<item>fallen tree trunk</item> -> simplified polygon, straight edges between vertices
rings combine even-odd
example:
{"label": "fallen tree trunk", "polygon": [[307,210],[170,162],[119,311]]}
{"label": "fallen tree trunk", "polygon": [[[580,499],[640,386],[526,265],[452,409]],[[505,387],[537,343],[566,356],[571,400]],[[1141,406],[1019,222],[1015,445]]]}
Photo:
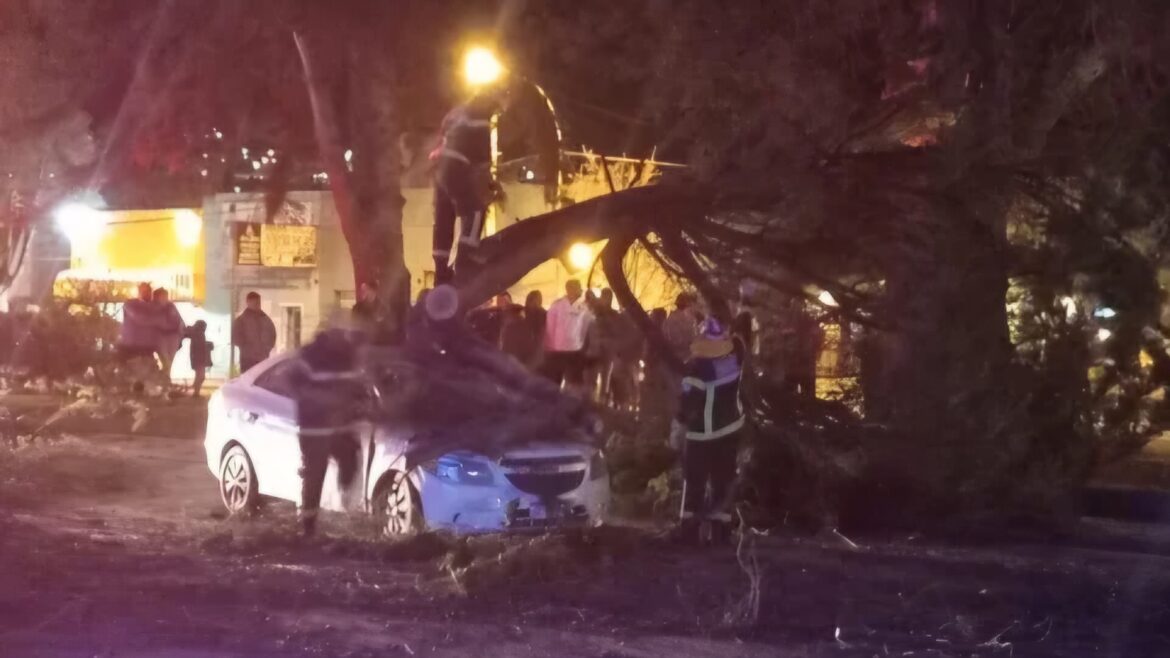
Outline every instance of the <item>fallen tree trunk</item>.
{"label": "fallen tree trunk", "polygon": [[560,257],[576,242],[593,242],[621,235],[644,236],[661,227],[680,226],[701,221],[709,211],[714,196],[703,186],[684,186],[671,184],[632,188],[586,201],[518,222],[481,242],[480,250],[486,262],[482,266],[468,263],[457,270],[455,283],[459,291],[461,309],[475,308],[518,281],[543,262]]}

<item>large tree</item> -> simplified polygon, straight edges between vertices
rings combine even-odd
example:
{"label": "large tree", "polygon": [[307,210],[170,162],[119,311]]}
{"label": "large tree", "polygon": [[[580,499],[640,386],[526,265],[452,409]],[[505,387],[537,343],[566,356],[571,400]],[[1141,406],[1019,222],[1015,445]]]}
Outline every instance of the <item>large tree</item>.
{"label": "large tree", "polygon": [[[720,281],[751,275],[790,295],[815,286],[832,292],[843,316],[870,327],[880,402],[870,415],[891,430],[868,448],[871,475],[887,474],[941,507],[1053,502],[1045,495],[1083,478],[1102,440],[1148,436],[1154,428],[1133,404],[1116,410],[1103,425],[1085,391],[1096,331],[1073,331],[1041,300],[1031,314],[1047,324],[1041,357],[1013,340],[1007,299],[1010,284],[1052,304],[1075,293],[1077,280],[1125,307],[1128,340],[1110,346],[1128,365],[1141,347],[1131,327],[1156,326],[1159,294],[1154,277],[1165,215],[1165,54],[1156,34],[1167,24],[1168,10],[1156,2],[1042,4],[959,0],[815,2],[740,2],[717,10],[704,2],[630,3],[603,13],[581,5],[533,5],[519,24],[529,40],[514,39],[527,65],[574,97],[603,98],[630,118],[632,142],[650,133],[661,150],[689,163],[690,181],[617,194],[521,223],[486,242],[498,259],[461,285],[471,305],[577,238],[608,237],[611,264],[633,240],[647,240],[720,309]],[[1082,356],[1071,365],[1056,353],[1071,341]],[[1073,300],[1091,312],[1091,298]]]}
{"label": "large tree", "polygon": [[[582,109],[566,126],[571,134],[597,137],[608,148],[648,149],[689,165],[685,179],[625,190],[519,223],[484,241],[487,265],[458,273],[463,305],[473,307],[578,240],[609,239],[602,258],[610,284],[652,337],[656,336],[625,283],[620,267],[628,248],[637,243],[703,292],[715,314],[726,314],[733,281],[750,275],[783,299],[831,291],[839,316],[866,327],[872,348],[869,416],[886,429],[866,444],[871,479],[901,482],[933,503],[981,507],[1041,498],[1027,487],[1038,481],[1067,485],[1082,475],[1108,431],[1130,443],[1156,429],[1140,401],[1153,382],[1137,366],[1143,328],[1156,329],[1160,294],[1154,278],[1166,214],[1166,46],[1158,37],[1169,15],[1157,0],[1073,1],[1057,5],[999,0],[749,0],[718,7],[700,0],[626,2],[601,9],[591,3],[528,3],[513,14],[482,3],[352,1],[317,7],[270,3],[159,3],[106,146],[150,163],[174,151],[200,158],[207,132],[217,127],[233,145],[261,138],[327,170],[359,278],[386,282],[397,311],[404,297],[401,245],[398,138],[420,113],[437,116],[459,35],[498,23],[516,75],[542,81],[560,105]],[[1095,333],[1084,315],[1107,301],[1122,316],[1105,376],[1089,382]],[[763,394],[754,401],[761,427],[771,427],[787,405]],[[838,426],[847,415],[821,413],[813,427]],[[344,148],[354,149],[352,172],[343,160]]]}

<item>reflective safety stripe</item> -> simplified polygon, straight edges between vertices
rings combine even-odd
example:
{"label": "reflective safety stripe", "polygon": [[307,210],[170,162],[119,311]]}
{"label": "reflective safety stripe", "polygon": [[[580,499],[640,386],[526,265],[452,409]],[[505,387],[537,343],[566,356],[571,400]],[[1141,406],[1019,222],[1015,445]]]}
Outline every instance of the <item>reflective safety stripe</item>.
{"label": "reflective safety stripe", "polygon": [[732,374],[712,381],[706,381],[696,377],[685,377],[683,380],[684,391],[689,387],[697,389],[704,389],[709,391],[720,386],[732,383],[738,380],[741,376],[738,371]]}
{"label": "reflective safety stripe", "polygon": [[313,381],[320,382],[345,381],[354,381],[363,379],[361,371],[321,372],[309,369],[308,374],[309,378]]}
{"label": "reflective safety stripe", "polygon": [[461,116],[453,122],[453,126],[463,126],[477,128],[490,128],[491,124],[490,120],[476,119],[469,119]]}
{"label": "reflective safety stripe", "polygon": [[437,249],[433,250],[432,254],[434,257],[438,257],[442,258],[450,256],[450,250],[445,250]]}
{"label": "reflective safety stripe", "polygon": [[724,512],[715,512],[708,515],[709,520],[722,522],[729,523],[732,521],[732,517],[730,513]]}
{"label": "reflective safety stripe", "polygon": [[740,418],[728,425],[713,431],[698,432],[688,431],[685,437],[689,440],[711,440],[721,438],[730,434],[740,429],[744,426],[746,418],[742,415]]}
{"label": "reflective safety stripe", "polygon": [[469,158],[463,154],[452,149],[443,148],[443,149],[439,151],[439,157],[448,157],[462,162],[468,164],[471,162]]}
{"label": "reflective safety stripe", "polygon": [[484,212],[480,211],[473,214],[470,228],[460,239],[460,243],[475,247],[479,245],[480,241],[480,234],[482,226]]}

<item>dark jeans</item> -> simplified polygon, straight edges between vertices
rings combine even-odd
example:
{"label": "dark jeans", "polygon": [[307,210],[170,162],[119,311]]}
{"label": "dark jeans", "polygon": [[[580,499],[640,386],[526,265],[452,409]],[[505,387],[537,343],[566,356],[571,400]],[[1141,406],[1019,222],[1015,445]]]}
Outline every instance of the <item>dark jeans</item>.
{"label": "dark jeans", "polygon": [[155,356],[155,349],[152,347],[138,347],[134,346],[118,345],[116,348],[116,355],[119,362],[125,363],[137,359],[149,359],[153,360]]}
{"label": "dark jeans", "polygon": [[471,165],[449,157],[440,157],[434,179],[434,199],[433,256],[435,264],[435,285],[441,285],[450,282],[453,276],[449,263],[454,235],[454,227],[456,216],[460,221],[460,231],[461,255],[469,248],[477,248],[483,229],[486,207],[476,190],[473,169]]}
{"label": "dark jeans", "polygon": [[582,351],[570,352],[556,352],[550,351],[545,354],[545,359],[541,371],[549,379],[559,385],[563,382],[571,386],[581,386],[584,382],[584,375],[586,364],[586,358]]}
{"label": "dark jeans", "polygon": [[331,457],[337,462],[339,481],[342,487],[348,487],[355,476],[359,460],[360,443],[355,433],[351,431],[344,431],[328,435],[299,435],[299,441],[302,458],[300,473],[302,480],[301,512],[303,518],[314,518],[319,507],[328,463]]}
{"label": "dark jeans", "polygon": [[[710,440],[700,440],[686,439],[683,458],[684,482],[682,516],[683,520],[704,516],[712,520],[730,523],[729,498],[736,473],[736,466],[739,438],[739,431],[727,436]],[[711,502],[709,507],[704,504],[708,482],[711,488]]]}

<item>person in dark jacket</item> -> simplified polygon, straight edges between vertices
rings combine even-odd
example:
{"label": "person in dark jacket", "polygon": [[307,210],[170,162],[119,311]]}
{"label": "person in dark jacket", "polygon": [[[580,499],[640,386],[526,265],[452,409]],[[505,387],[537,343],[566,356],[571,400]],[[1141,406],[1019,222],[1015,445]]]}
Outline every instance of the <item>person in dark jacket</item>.
{"label": "person in dark jacket", "polygon": [[192,388],[192,397],[199,398],[206,375],[207,369],[212,366],[211,353],[214,345],[206,339],[207,323],[203,320],[199,320],[186,330],[185,335],[189,342],[189,351],[190,365],[194,373],[194,378]]}
{"label": "person in dark jacket", "polygon": [[529,333],[529,327],[524,323],[523,306],[516,304],[510,304],[502,309],[499,348],[505,353],[515,358],[527,366],[533,346],[536,342],[536,338]]}
{"label": "person in dark jacket", "polygon": [[467,103],[451,110],[441,123],[441,145],[429,155],[435,163],[433,247],[436,285],[450,283],[454,274],[450,264],[456,216],[460,219],[459,260],[476,257],[474,253],[478,248],[488,203],[480,181],[488,181],[488,186],[494,191],[499,189],[490,178],[492,117],[503,109],[503,90],[494,88],[479,93]]}
{"label": "person in dark jacket", "polygon": [[380,293],[380,286],[378,282],[373,280],[362,282],[358,290],[359,298],[351,310],[351,318],[355,326],[361,329],[373,344],[388,345],[396,343],[395,329],[387,314],[388,309]]}
{"label": "person in dark jacket", "polygon": [[259,363],[269,357],[276,344],[276,330],[273,321],[261,308],[261,295],[253,291],[246,296],[246,308],[234,321],[232,327],[232,341],[239,351],[240,373],[246,372]]}
{"label": "person in dark jacket", "polygon": [[547,313],[543,306],[543,296],[539,290],[533,290],[526,295],[523,313],[523,321],[528,333],[532,339],[528,356],[524,361],[530,368],[537,370],[542,366],[544,352],[543,345],[546,325]]}
{"label": "person in dark jacket", "polygon": [[360,448],[358,433],[359,423],[368,410],[370,388],[359,366],[359,343],[353,333],[338,329],[323,331],[301,351],[292,379],[292,384],[297,404],[298,437],[302,458],[299,474],[302,481],[301,498],[298,514],[303,533],[308,537],[315,534],[320,501],[329,458],[336,460],[339,483],[344,488],[351,484],[357,471]]}
{"label": "person in dark jacket", "polygon": [[[693,543],[699,541],[703,519],[710,521],[712,542],[723,543],[730,539],[732,519],[728,507],[735,474],[740,433],[746,421],[740,395],[740,387],[745,349],[741,341],[732,338],[726,326],[716,318],[706,318],[691,349],[691,357],[686,364],[678,412],[671,433],[672,443],[683,452],[684,491],[679,531],[682,541]],[[710,505],[704,505],[708,483],[711,490]]]}
{"label": "person in dark jacket", "polygon": [[496,296],[492,305],[478,308],[469,312],[466,317],[467,326],[476,336],[493,345],[500,347],[503,326],[507,313],[514,306],[510,293],[505,291]]}
{"label": "person in dark jacket", "polygon": [[374,329],[380,321],[382,315],[380,306],[379,293],[380,285],[375,281],[364,281],[359,285],[358,299],[352,308],[351,315],[354,322],[368,331]]}

